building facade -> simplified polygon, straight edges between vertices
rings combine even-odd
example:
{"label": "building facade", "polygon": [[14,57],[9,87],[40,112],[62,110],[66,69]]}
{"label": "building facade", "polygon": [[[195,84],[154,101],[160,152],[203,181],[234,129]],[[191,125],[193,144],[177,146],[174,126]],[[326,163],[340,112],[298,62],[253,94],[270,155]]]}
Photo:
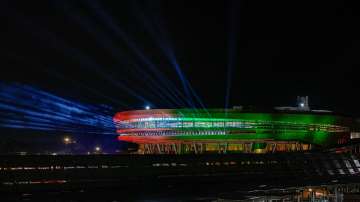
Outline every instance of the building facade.
{"label": "building facade", "polygon": [[150,110],[139,110],[120,112],[114,116],[114,121],[117,126],[118,140],[137,143],[139,146],[138,152],[143,154],[164,153],[184,154],[189,153],[258,153],[281,152],[298,152],[335,147],[345,144],[349,141],[352,128],[352,119],[330,113],[325,113],[306,111],[287,111],[255,112],[245,111],[242,109],[154,109]]}

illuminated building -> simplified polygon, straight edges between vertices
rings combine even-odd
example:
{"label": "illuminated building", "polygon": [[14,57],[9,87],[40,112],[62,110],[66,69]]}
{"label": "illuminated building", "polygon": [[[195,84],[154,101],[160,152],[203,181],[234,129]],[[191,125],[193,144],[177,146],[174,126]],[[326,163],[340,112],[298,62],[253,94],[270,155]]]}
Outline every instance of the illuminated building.
{"label": "illuminated building", "polygon": [[115,115],[113,119],[116,125],[119,140],[137,143],[139,146],[139,153],[172,153],[176,154],[187,153],[258,153],[281,152],[299,152],[313,150],[321,150],[338,147],[347,143],[350,139],[354,123],[352,119],[347,117],[336,115],[329,111],[323,110],[310,110],[307,97],[298,97],[298,107],[278,107],[268,112],[256,112],[238,107],[231,109],[155,109],[139,110],[120,112]]}

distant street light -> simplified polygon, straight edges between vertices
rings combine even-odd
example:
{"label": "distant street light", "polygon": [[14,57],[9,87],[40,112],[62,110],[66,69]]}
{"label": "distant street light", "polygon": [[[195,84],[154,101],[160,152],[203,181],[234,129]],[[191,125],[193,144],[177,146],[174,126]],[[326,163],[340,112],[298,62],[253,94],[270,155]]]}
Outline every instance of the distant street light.
{"label": "distant street light", "polygon": [[65,137],[63,140],[65,144],[70,144],[71,142],[71,138],[69,137]]}
{"label": "distant street light", "polygon": [[97,152],[101,151],[101,149],[98,145],[97,147],[96,145],[95,150]]}
{"label": "distant street light", "polygon": [[73,147],[76,142],[75,140],[68,136],[66,136],[63,138],[63,142],[65,145],[66,153],[71,153],[69,154],[73,153]]}
{"label": "distant street light", "polygon": [[63,142],[66,144],[72,144],[76,143],[76,141],[70,137],[67,136],[63,138]]}

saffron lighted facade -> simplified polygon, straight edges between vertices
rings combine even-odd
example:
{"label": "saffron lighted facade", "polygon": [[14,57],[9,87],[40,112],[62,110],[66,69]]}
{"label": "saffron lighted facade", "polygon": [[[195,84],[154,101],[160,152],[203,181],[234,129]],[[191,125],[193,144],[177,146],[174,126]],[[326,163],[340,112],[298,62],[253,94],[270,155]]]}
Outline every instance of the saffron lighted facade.
{"label": "saffron lighted facade", "polygon": [[275,111],[268,113],[260,113],[248,112],[238,109],[210,109],[206,110],[192,109],[157,109],[153,110],[140,110],[120,112],[115,115],[114,118],[119,136],[118,139],[124,141],[133,142],[139,144],[139,153],[202,153],[206,152],[247,153],[281,152],[298,151],[306,151],[312,149],[333,147],[337,145],[345,144],[350,138],[351,128],[351,119],[326,113],[298,112],[293,112]]}

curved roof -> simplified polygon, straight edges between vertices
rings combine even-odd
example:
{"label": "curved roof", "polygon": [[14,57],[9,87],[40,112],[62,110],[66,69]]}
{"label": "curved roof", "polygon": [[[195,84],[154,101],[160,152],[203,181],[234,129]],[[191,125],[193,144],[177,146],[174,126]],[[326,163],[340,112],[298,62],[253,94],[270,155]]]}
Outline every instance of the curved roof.
{"label": "curved roof", "polygon": [[306,124],[344,124],[349,125],[353,121],[350,118],[326,113],[302,112],[286,112],[282,111],[260,112],[253,112],[235,109],[188,109],[162,109],[140,110],[136,110],[120,112],[116,113],[114,117],[114,122],[121,121],[128,121],[147,118],[186,118],[195,120],[203,120],[205,119],[209,121],[219,119],[231,120],[232,119],[261,120],[264,121],[275,121],[296,122],[300,122]]}

